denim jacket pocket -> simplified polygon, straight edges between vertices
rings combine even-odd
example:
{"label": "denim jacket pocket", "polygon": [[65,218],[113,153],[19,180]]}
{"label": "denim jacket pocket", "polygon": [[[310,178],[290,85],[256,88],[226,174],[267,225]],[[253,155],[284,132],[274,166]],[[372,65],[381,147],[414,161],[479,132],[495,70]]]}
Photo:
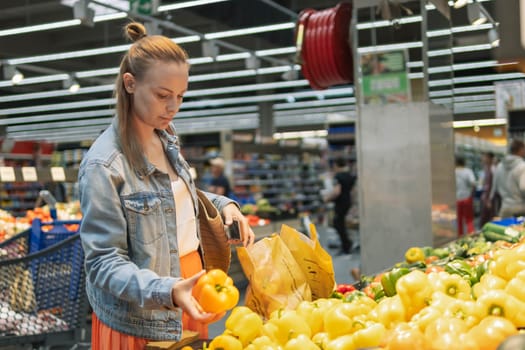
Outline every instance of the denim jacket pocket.
{"label": "denim jacket pocket", "polygon": [[128,220],[128,228],[130,237],[140,243],[147,244],[153,243],[161,237],[165,231],[164,226],[163,228],[164,223],[161,198],[155,193],[149,192],[141,192],[122,197]]}

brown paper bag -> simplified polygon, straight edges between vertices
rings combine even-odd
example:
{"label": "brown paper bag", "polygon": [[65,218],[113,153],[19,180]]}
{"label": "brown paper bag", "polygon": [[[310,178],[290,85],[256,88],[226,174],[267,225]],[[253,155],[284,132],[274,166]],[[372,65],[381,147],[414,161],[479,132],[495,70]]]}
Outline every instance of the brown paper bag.
{"label": "brown paper bag", "polygon": [[298,263],[307,279],[312,293],[312,300],[329,297],[331,293],[334,289],[336,284],[333,263],[331,256],[321,245],[318,239],[317,232],[314,224],[310,224],[310,229],[311,239],[298,231],[287,225],[282,225],[281,232],[281,237]]}
{"label": "brown paper bag", "polygon": [[302,300],[311,301],[311,291],[306,277],[288,248],[279,235],[273,234],[272,236],[261,239],[252,246],[248,248],[240,246],[236,248],[239,261],[249,282],[245,299],[245,305],[264,317],[268,318],[272,312],[280,308],[295,309]]}

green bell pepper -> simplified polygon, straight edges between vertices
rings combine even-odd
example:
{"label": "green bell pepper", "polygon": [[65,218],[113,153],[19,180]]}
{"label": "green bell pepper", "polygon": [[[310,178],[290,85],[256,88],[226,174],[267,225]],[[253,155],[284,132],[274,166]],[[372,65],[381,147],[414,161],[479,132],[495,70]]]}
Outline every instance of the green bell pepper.
{"label": "green bell pepper", "polygon": [[463,260],[457,259],[447,263],[444,267],[445,271],[451,274],[457,274],[466,280],[472,285],[477,282],[477,276],[476,271],[474,271],[470,265]]}
{"label": "green bell pepper", "polygon": [[396,291],[395,287],[396,283],[400,277],[409,273],[411,269],[403,267],[395,268],[388,272],[384,273],[381,279],[381,284],[383,288],[385,295],[389,297],[396,295]]}

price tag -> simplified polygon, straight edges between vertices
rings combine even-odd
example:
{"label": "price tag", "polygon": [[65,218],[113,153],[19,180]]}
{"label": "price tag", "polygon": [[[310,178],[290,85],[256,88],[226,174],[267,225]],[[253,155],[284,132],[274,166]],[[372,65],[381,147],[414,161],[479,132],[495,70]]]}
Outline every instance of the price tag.
{"label": "price tag", "polygon": [[51,177],[54,182],[63,182],[66,180],[65,175],[64,169],[61,167],[51,167]]}
{"label": "price tag", "polygon": [[23,181],[28,182],[36,182],[38,181],[36,169],[35,167],[22,167],[22,171]]}
{"label": "price tag", "polygon": [[5,182],[14,182],[16,181],[14,169],[13,167],[0,167],[0,181]]}

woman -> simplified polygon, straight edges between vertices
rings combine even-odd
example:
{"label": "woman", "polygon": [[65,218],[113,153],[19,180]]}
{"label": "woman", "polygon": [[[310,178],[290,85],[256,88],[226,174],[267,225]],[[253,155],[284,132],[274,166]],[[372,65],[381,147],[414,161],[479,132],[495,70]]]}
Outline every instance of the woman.
{"label": "woman", "polygon": [[[188,165],[179,152],[179,145],[172,121],[181,104],[188,85],[189,68],[187,55],[183,49],[164,36],[147,36],[143,24],[131,23],[125,27],[128,38],[134,41],[121,63],[115,89],[117,102],[116,117],[108,128],[96,140],[82,161],[79,171],[79,185],[81,206],[83,217],[80,232],[85,253],[88,298],[93,309],[92,349],[143,349],[148,340],[179,340],[182,328],[198,331],[202,338],[207,338],[207,323],[218,320],[222,315],[205,313],[191,294],[193,285],[204,272],[201,257],[200,234],[198,225],[196,188],[190,174]],[[237,205],[228,198],[208,193],[207,196],[222,214],[226,225],[231,225],[234,219],[239,221],[243,245],[248,246],[253,243],[254,235]]]}

